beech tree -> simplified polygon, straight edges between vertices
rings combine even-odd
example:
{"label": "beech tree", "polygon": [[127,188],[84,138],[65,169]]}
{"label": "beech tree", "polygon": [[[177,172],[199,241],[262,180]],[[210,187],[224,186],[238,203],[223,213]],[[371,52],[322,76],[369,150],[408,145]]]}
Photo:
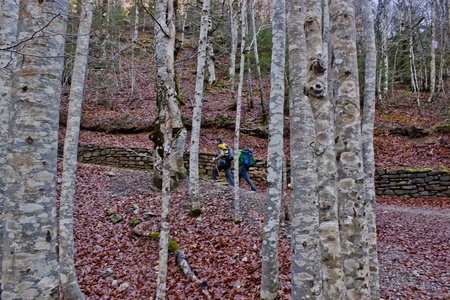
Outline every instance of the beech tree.
{"label": "beech tree", "polygon": [[61,286],[65,299],[72,300],[80,300],[85,298],[79,287],[75,268],[74,259],[73,215],[76,180],[77,160],[81,110],[88,58],[89,48],[90,34],[92,19],[93,0],[86,0],[82,6],[78,36],[69,99],[68,117],[64,145],[64,152],[63,173],[61,191],[59,217],[59,232],[60,278]]}
{"label": "beech tree", "polygon": [[253,38],[252,42],[254,51],[255,62],[258,79],[259,86],[260,92],[261,113],[262,115],[262,125],[266,125],[268,120],[265,106],[263,84],[261,70],[259,58],[258,47],[256,27],[255,21],[254,6],[254,0],[250,0],[250,17],[251,27]]}
{"label": "beech tree", "polygon": [[364,0],[362,3],[362,17],[364,29],[363,45],[365,54],[364,81],[364,101],[362,127],[362,149],[364,170],[365,190],[364,194],[366,207],[365,216],[366,214],[367,227],[366,231],[368,244],[369,284],[370,295],[371,299],[380,299],[380,294],[377,249],[376,222],[376,205],[375,182],[374,178],[375,174],[374,154],[373,143],[373,136],[375,112],[376,70],[376,50],[374,26],[372,11],[372,0]]}
{"label": "beech tree", "polygon": [[431,0],[430,3],[432,11],[431,18],[431,45],[430,49],[431,55],[430,53],[431,58],[430,67],[431,65],[430,76],[430,94],[427,101],[430,102],[433,100],[435,92],[436,82],[436,57],[435,53],[436,35],[436,0]]}
{"label": "beech tree", "polygon": [[[164,147],[164,122],[167,108],[165,105],[167,96],[166,83],[168,74],[166,70],[167,66],[167,56],[168,30],[164,13],[159,11],[155,7],[155,15],[157,24],[154,26],[155,30],[155,62],[157,71],[156,80],[156,84],[157,94],[156,98],[157,106],[157,115],[154,121],[154,127],[153,131],[149,133],[149,137],[154,143],[154,152],[155,166],[160,166],[163,159]],[[171,172],[171,189],[176,188],[179,182],[186,177],[186,171],[184,166],[183,155],[184,148],[187,136],[187,131],[184,126],[181,119],[181,114],[178,101],[175,102],[172,113],[173,131],[172,153]],[[162,170],[154,167],[154,182],[157,187],[162,187]]]}
{"label": "beech tree", "polygon": [[[11,98],[12,72],[15,65],[15,59],[14,48],[9,48],[14,46],[16,42],[17,28],[19,8],[17,0],[3,1],[0,10],[0,92],[2,96],[0,98],[0,141],[8,141],[8,126],[10,110]],[[7,149],[7,143],[0,143],[0,275],[2,272],[3,240],[4,222],[3,211],[5,192],[5,168]],[[1,285],[1,274],[0,276],[0,287]]]}
{"label": "beech tree", "polygon": [[365,220],[364,183],[362,156],[360,111],[358,71],[356,52],[356,32],[355,11],[352,0],[343,0],[330,3],[331,46],[334,59],[332,64],[333,76],[333,89],[335,97],[336,108],[335,139],[336,143],[337,181],[339,205],[340,237],[347,297],[351,299],[364,299],[368,297],[368,266],[365,262],[365,242],[364,238]]}
{"label": "beech tree", "polygon": [[270,112],[269,129],[269,137],[267,167],[267,176],[268,186],[266,196],[266,204],[264,212],[263,240],[262,247],[262,256],[261,299],[276,299],[278,292],[278,238],[279,220],[282,186],[282,169],[284,102],[285,36],[285,21],[286,17],[284,0],[273,0],[272,53],[271,72]]}
{"label": "beech tree", "polygon": [[[317,1],[308,1],[308,11],[305,25],[308,25],[309,31],[306,39],[308,55],[308,60],[307,64],[308,74],[306,89],[313,112],[316,138],[314,147],[316,156],[319,218],[319,236],[321,244],[321,257],[327,257],[321,260],[321,268],[323,279],[323,297],[331,299],[340,299],[343,295],[343,276],[339,230],[338,207],[338,200],[336,187],[337,169],[335,158],[333,99],[328,97],[331,93],[326,90],[329,82],[325,74],[327,66],[323,60],[322,52],[324,48],[321,32],[321,8]],[[325,15],[324,19],[329,17]]]}
{"label": "beech tree", "polygon": [[308,98],[304,93],[307,77],[307,59],[306,42],[304,26],[306,15],[306,2],[302,0],[292,0],[287,2],[287,27],[289,62],[290,133],[291,167],[291,194],[292,236],[291,249],[292,299],[318,299],[322,292],[322,285],[320,273],[320,248],[318,227],[319,225],[316,166],[315,155],[313,145],[316,139],[312,109]]}
{"label": "beech tree", "polygon": [[203,4],[201,20],[200,34],[198,51],[196,79],[195,96],[195,100],[193,112],[191,136],[190,157],[189,171],[190,171],[189,178],[190,186],[189,184],[190,204],[191,202],[190,212],[191,216],[198,216],[201,212],[201,206],[199,198],[199,168],[198,164],[201,121],[203,97],[204,79],[206,59],[207,37],[210,6],[210,0],[204,0]]}
{"label": "beech tree", "polygon": [[159,149],[163,161],[156,162],[162,169],[162,201],[161,224],[161,230],[159,238],[159,249],[157,294],[156,298],[159,300],[165,299],[166,287],[169,231],[169,220],[170,194],[171,179],[172,157],[172,133],[173,127],[175,87],[174,76],[174,57],[175,35],[175,25],[173,0],[159,0],[156,4],[155,10],[157,22],[166,26],[157,30],[156,49],[158,53],[161,64],[157,70],[158,74],[159,84],[158,88],[160,105],[164,110],[164,114],[160,113],[159,118],[162,133],[164,133],[162,137],[163,143],[163,148]]}
{"label": "beech tree", "polygon": [[247,0],[243,0],[241,4],[241,37],[240,68],[238,90],[238,95],[236,101],[236,116],[235,125],[234,148],[234,153],[236,153],[236,157],[234,160],[234,180],[235,184],[234,191],[235,196],[234,207],[234,222],[236,223],[240,222],[241,216],[240,217],[239,196],[239,158],[238,160],[239,144],[240,122],[241,117],[242,95],[243,84],[245,69],[245,50],[247,15],[246,8],[247,10]]}
{"label": "beech tree", "polygon": [[3,256],[2,299],[59,299],[57,247],[56,192],[57,140],[59,107],[66,23],[66,17],[69,5],[68,1],[51,2],[39,2],[25,0],[20,2],[16,50],[19,56],[12,77],[10,105],[9,134],[7,145],[5,180],[5,198],[3,221],[5,222],[3,242],[3,251],[9,255]]}
{"label": "beech tree", "polygon": [[231,37],[231,44],[230,61],[230,65],[229,72],[231,83],[231,95],[233,99],[234,106],[236,106],[235,83],[236,56],[238,39],[237,11],[238,1],[236,0],[229,0],[230,23]]}

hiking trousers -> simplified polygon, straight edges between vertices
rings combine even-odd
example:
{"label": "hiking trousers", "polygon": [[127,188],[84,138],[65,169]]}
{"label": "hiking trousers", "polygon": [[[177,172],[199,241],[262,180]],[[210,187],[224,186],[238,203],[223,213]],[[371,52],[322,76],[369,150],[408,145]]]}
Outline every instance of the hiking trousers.
{"label": "hiking trousers", "polygon": [[[245,180],[250,186],[252,190],[253,191],[257,191],[257,190],[249,176],[248,172],[248,168],[244,166],[241,166],[239,170],[239,181],[240,179],[241,177],[245,179]],[[240,182],[239,182],[239,186],[240,186]]]}
{"label": "hiking trousers", "polygon": [[225,170],[225,174],[230,186],[234,187],[234,183],[231,172],[231,165],[227,164],[223,162],[219,162],[216,167],[215,166],[212,172],[212,180],[217,180],[218,171]]}

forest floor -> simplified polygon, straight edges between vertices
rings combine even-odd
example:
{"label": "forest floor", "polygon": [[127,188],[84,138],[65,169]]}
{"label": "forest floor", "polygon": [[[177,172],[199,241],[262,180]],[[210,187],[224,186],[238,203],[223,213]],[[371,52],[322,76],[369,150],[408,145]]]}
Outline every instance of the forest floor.
{"label": "forest floor", "polygon": [[[139,219],[145,220],[140,226],[146,230],[159,231],[161,194],[152,190],[152,176],[150,172],[91,165],[78,163],[75,215],[75,262],[81,288],[89,299],[155,299],[157,277],[158,241],[133,235],[129,222]],[[263,182],[255,182],[259,192],[251,192],[245,182],[241,194],[241,207],[243,220],[239,225],[233,222],[233,191],[226,185],[203,179],[201,185],[202,216],[194,219],[188,216],[188,190],[187,181],[171,194],[170,223],[170,235],[182,248],[190,265],[201,280],[206,282],[213,299],[259,299],[261,268],[260,252],[265,186]],[[377,197],[377,226],[381,292],[383,299],[450,299],[450,198],[422,199],[411,199],[392,197]],[[417,107],[416,96],[397,86],[383,102],[377,104],[374,138],[375,164],[377,168],[394,169],[415,168],[450,169],[449,96],[437,98],[434,103],[425,103],[426,95],[422,94],[420,112]],[[116,122],[123,121],[151,123],[155,116],[155,72],[151,62],[152,50],[142,50],[136,57],[137,75],[135,94],[130,96],[129,63],[126,56],[121,58],[120,72],[114,74],[105,69],[90,69],[83,106],[82,124],[97,124],[80,132],[80,142],[114,146],[154,148],[146,131],[131,133],[118,133],[111,129]],[[212,152],[216,150],[215,138],[220,135],[229,144],[233,145],[234,130],[219,125],[235,118],[227,76],[227,61],[217,56],[217,70],[218,84],[207,88],[204,93],[203,114],[205,120],[219,120],[218,125],[202,128],[200,139],[200,152]],[[182,52],[176,67],[180,84],[181,112],[186,121],[192,113],[195,84],[195,48],[187,47]],[[204,299],[200,287],[187,280],[175,263],[173,256],[169,256],[167,299]],[[280,269],[280,299],[290,299],[290,239],[289,222],[281,218],[279,251]],[[260,126],[261,108],[255,79],[253,83],[254,109],[247,108],[250,93],[244,88],[244,107],[242,111],[242,127],[249,129]],[[249,134],[241,134],[241,144],[254,150],[256,159],[266,159],[268,139]],[[111,209],[123,218],[121,222],[113,224],[107,214]],[[62,117],[67,113],[68,96],[61,100]],[[267,75],[264,79],[265,96],[269,95],[270,85]],[[289,160],[289,139],[285,138],[284,150]],[[65,127],[60,128],[60,140],[64,139]],[[285,117],[285,128],[289,128],[289,116]]]}
{"label": "forest floor", "polygon": [[[142,229],[154,232],[159,231],[160,221],[161,194],[152,191],[152,172],[107,167],[84,164],[79,164],[78,171],[74,229],[75,235],[75,262],[81,288],[88,299],[155,299],[156,292],[158,253],[158,242],[149,238],[134,236],[130,224],[134,220],[144,220],[138,226]],[[170,219],[170,237],[180,245],[191,267],[200,279],[208,284],[208,290],[213,299],[259,299],[261,271],[261,259],[260,255],[265,195],[264,191],[252,192],[244,181],[240,194],[242,219],[240,224],[233,223],[234,207],[234,191],[226,184],[205,179],[200,181],[203,215],[197,218],[189,217],[188,183],[184,182],[171,196]],[[450,299],[450,198],[412,199],[389,197],[377,197],[377,218],[378,252],[382,299]],[[167,299],[206,299],[200,287],[188,280],[176,265],[174,257],[170,254],[167,281]],[[290,299],[290,222],[283,219],[283,213],[280,217],[279,249],[280,275],[280,299]],[[114,225],[106,214],[111,210],[124,219]]]}

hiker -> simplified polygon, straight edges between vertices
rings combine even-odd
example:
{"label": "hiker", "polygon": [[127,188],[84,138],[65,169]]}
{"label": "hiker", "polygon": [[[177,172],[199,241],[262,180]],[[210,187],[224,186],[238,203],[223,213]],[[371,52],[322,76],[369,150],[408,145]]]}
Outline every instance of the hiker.
{"label": "hiker", "polygon": [[252,191],[257,191],[257,190],[249,176],[248,172],[251,165],[254,165],[254,161],[252,153],[252,151],[247,149],[242,150],[242,146],[239,146],[239,150],[240,150],[238,154],[239,164],[239,187],[240,185],[240,181],[241,177],[245,179],[245,180],[250,186]]}
{"label": "hiker", "polygon": [[213,161],[215,164],[218,160],[218,163],[214,168],[212,172],[212,180],[216,180],[218,173],[220,177],[219,172],[224,169],[225,171],[226,178],[227,178],[230,186],[234,187],[234,182],[231,173],[231,163],[233,159],[232,156],[233,156],[232,152],[231,147],[224,143],[222,139],[220,138],[216,138],[216,140],[218,144],[218,150],[217,155],[214,159],[213,157]]}

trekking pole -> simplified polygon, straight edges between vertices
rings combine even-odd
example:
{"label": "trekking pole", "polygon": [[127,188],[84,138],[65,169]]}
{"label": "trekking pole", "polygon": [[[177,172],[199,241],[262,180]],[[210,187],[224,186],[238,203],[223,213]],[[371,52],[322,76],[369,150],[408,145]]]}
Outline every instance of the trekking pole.
{"label": "trekking pole", "polygon": [[219,177],[221,180],[220,170],[219,172],[217,165],[219,164],[215,164],[215,167],[217,171]]}

